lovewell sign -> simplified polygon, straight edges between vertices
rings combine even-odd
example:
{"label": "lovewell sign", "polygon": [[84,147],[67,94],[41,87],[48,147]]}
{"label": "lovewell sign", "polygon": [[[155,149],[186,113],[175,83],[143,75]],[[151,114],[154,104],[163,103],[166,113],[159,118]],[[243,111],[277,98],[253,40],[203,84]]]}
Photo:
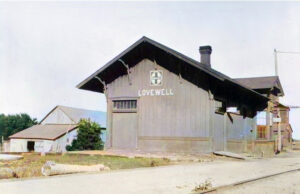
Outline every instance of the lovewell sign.
{"label": "lovewell sign", "polygon": [[173,96],[174,94],[172,89],[145,89],[141,90],[138,90],[138,96]]}
{"label": "lovewell sign", "polygon": [[[144,89],[138,90],[138,96],[173,96],[174,94],[173,90],[171,89],[162,88],[158,89]],[[163,71],[161,70],[153,70],[151,71],[150,72],[150,86],[162,86],[163,82]]]}

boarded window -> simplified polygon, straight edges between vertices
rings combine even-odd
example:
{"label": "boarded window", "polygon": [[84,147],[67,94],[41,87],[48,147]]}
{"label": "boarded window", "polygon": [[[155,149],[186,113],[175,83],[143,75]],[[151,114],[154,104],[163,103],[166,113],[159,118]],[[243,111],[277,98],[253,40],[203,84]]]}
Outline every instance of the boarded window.
{"label": "boarded window", "polygon": [[137,108],[137,100],[117,100],[113,101],[113,112],[136,112]]}
{"label": "boarded window", "polygon": [[224,103],[223,103],[220,101],[215,100],[215,113],[219,114],[223,114],[222,115],[226,112],[226,107],[225,109]]}
{"label": "boarded window", "polygon": [[261,125],[257,125],[257,139],[266,139],[266,126]]}

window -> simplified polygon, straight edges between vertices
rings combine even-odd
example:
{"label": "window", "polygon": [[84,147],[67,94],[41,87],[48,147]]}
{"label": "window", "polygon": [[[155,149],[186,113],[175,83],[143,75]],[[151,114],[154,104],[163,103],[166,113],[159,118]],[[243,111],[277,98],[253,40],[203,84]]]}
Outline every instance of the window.
{"label": "window", "polygon": [[137,106],[137,100],[117,100],[113,101],[113,112],[136,112]]}
{"label": "window", "polygon": [[215,100],[215,113],[224,115],[225,111],[226,113],[226,108],[225,108],[223,103],[221,101]]}
{"label": "window", "polygon": [[265,139],[266,137],[266,126],[258,125],[257,126],[257,139]]}
{"label": "window", "polygon": [[262,112],[257,112],[257,125],[267,125],[267,115],[265,111],[260,111]]}

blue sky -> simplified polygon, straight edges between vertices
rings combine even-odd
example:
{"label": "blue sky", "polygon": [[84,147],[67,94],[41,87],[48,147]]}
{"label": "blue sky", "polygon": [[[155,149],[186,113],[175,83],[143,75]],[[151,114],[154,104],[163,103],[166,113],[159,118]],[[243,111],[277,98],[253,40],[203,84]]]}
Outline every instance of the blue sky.
{"label": "blue sky", "polygon": [[[273,48],[284,51],[300,51],[300,3],[293,2],[201,2],[65,2],[0,2],[0,112],[8,114],[27,112],[32,116],[40,119],[57,104],[105,111],[106,105],[104,95],[77,89],[76,85],[142,36],[147,36],[197,60],[200,58],[198,51],[199,45],[211,45],[213,49],[212,60],[212,67],[231,77],[245,77],[274,75],[274,63]],[[300,81],[299,71],[300,55],[279,54],[278,58],[279,68],[279,75],[286,95],[280,102],[291,105],[299,105],[300,93],[299,89]],[[300,109],[291,111],[291,121],[294,131],[294,137],[300,138]]]}

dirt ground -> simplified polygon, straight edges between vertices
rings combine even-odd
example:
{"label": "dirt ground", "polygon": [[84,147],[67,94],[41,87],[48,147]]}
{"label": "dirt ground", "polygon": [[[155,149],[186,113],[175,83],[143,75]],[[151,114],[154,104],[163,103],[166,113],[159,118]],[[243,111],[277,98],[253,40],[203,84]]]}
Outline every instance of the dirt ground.
{"label": "dirt ground", "polygon": [[150,167],[166,165],[170,165],[171,163],[169,159],[163,158],[144,158],[140,157],[136,158],[131,158],[120,156],[93,155],[79,154],[67,154],[63,155],[57,154],[53,154],[44,156],[34,153],[29,153],[27,154],[23,154],[23,159],[11,161],[0,161],[0,170],[5,167],[5,170],[10,169],[15,173],[13,177],[8,175],[7,177],[1,174],[0,179],[7,178],[14,178],[35,177],[42,176],[41,171],[41,167],[48,161],[53,161],[57,163],[66,164],[87,165],[91,165],[102,164],[109,167],[111,170],[126,169],[145,167]]}
{"label": "dirt ground", "polygon": [[[254,158],[243,161],[239,160],[215,160],[211,162],[193,162],[175,165],[161,166],[150,168],[142,168],[119,170],[110,171],[101,173],[83,174],[76,174],[43,178],[10,180],[4,180],[0,181],[0,193],[9,194],[54,194],[79,194],[86,193],[101,194],[120,193],[124,194],[141,193],[147,194],[160,193],[190,193],[200,185],[206,182],[210,183],[212,187],[218,187],[233,184],[238,182],[261,177],[292,170],[300,169],[300,152],[291,152],[282,154],[273,158],[268,158],[262,159]],[[293,193],[289,191],[298,192],[298,179],[299,174],[297,173],[285,176],[286,180],[277,179],[273,180],[276,185],[281,189],[282,193]],[[270,182],[260,183],[251,190],[246,189],[236,191],[236,193],[272,193],[272,178]]]}
{"label": "dirt ground", "polygon": [[[106,151],[73,151],[62,155],[60,154],[51,154],[43,156],[37,153],[24,153],[21,155],[25,158],[19,160],[11,161],[0,161],[0,179],[9,178],[13,178],[36,177],[42,176],[41,171],[41,167],[48,161],[53,161],[57,163],[64,164],[87,165],[91,165],[102,164],[108,167],[112,170],[127,169],[139,168],[144,167],[151,167],[169,165],[189,163],[194,162],[198,163],[201,162],[224,161],[229,161],[236,160],[231,158],[209,154],[194,155],[188,154],[160,153],[152,153],[134,152],[111,150]],[[1,173],[1,169],[2,169],[5,168],[4,170],[13,170],[14,174],[10,173],[6,176]]]}
{"label": "dirt ground", "polygon": [[219,159],[226,160],[231,160],[230,158],[222,157],[217,156],[213,154],[186,154],[180,153],[182,154],[176,153],[167,153],[165,152],[161,153],[159,152],[155,153],[151,153],[139,151],[135,151],[117,150],[100,150],[102,151],[94,150],[89,150],[85,151],[75,151],[69,152],[67,153],[86,155],[97,155],[116,156],[120,156],[132,158],[138,157],[145,158],[162,158],[160,159],[166,158],[174,162],[200,162],[198,161],[205,162],[209,162],[215,160],[221,160]]}
{"label": "dirt ground", "polygon": [[249,194],[253,193],[258,194],[264,194],[268,193],[273,194],[299,194],[300,192],[300,171],[295,171],[297,172],[293,172],[272,177],[245,184],[238,186],[236,186],[226,190],[220,191],[217,193],[224,194]]}

